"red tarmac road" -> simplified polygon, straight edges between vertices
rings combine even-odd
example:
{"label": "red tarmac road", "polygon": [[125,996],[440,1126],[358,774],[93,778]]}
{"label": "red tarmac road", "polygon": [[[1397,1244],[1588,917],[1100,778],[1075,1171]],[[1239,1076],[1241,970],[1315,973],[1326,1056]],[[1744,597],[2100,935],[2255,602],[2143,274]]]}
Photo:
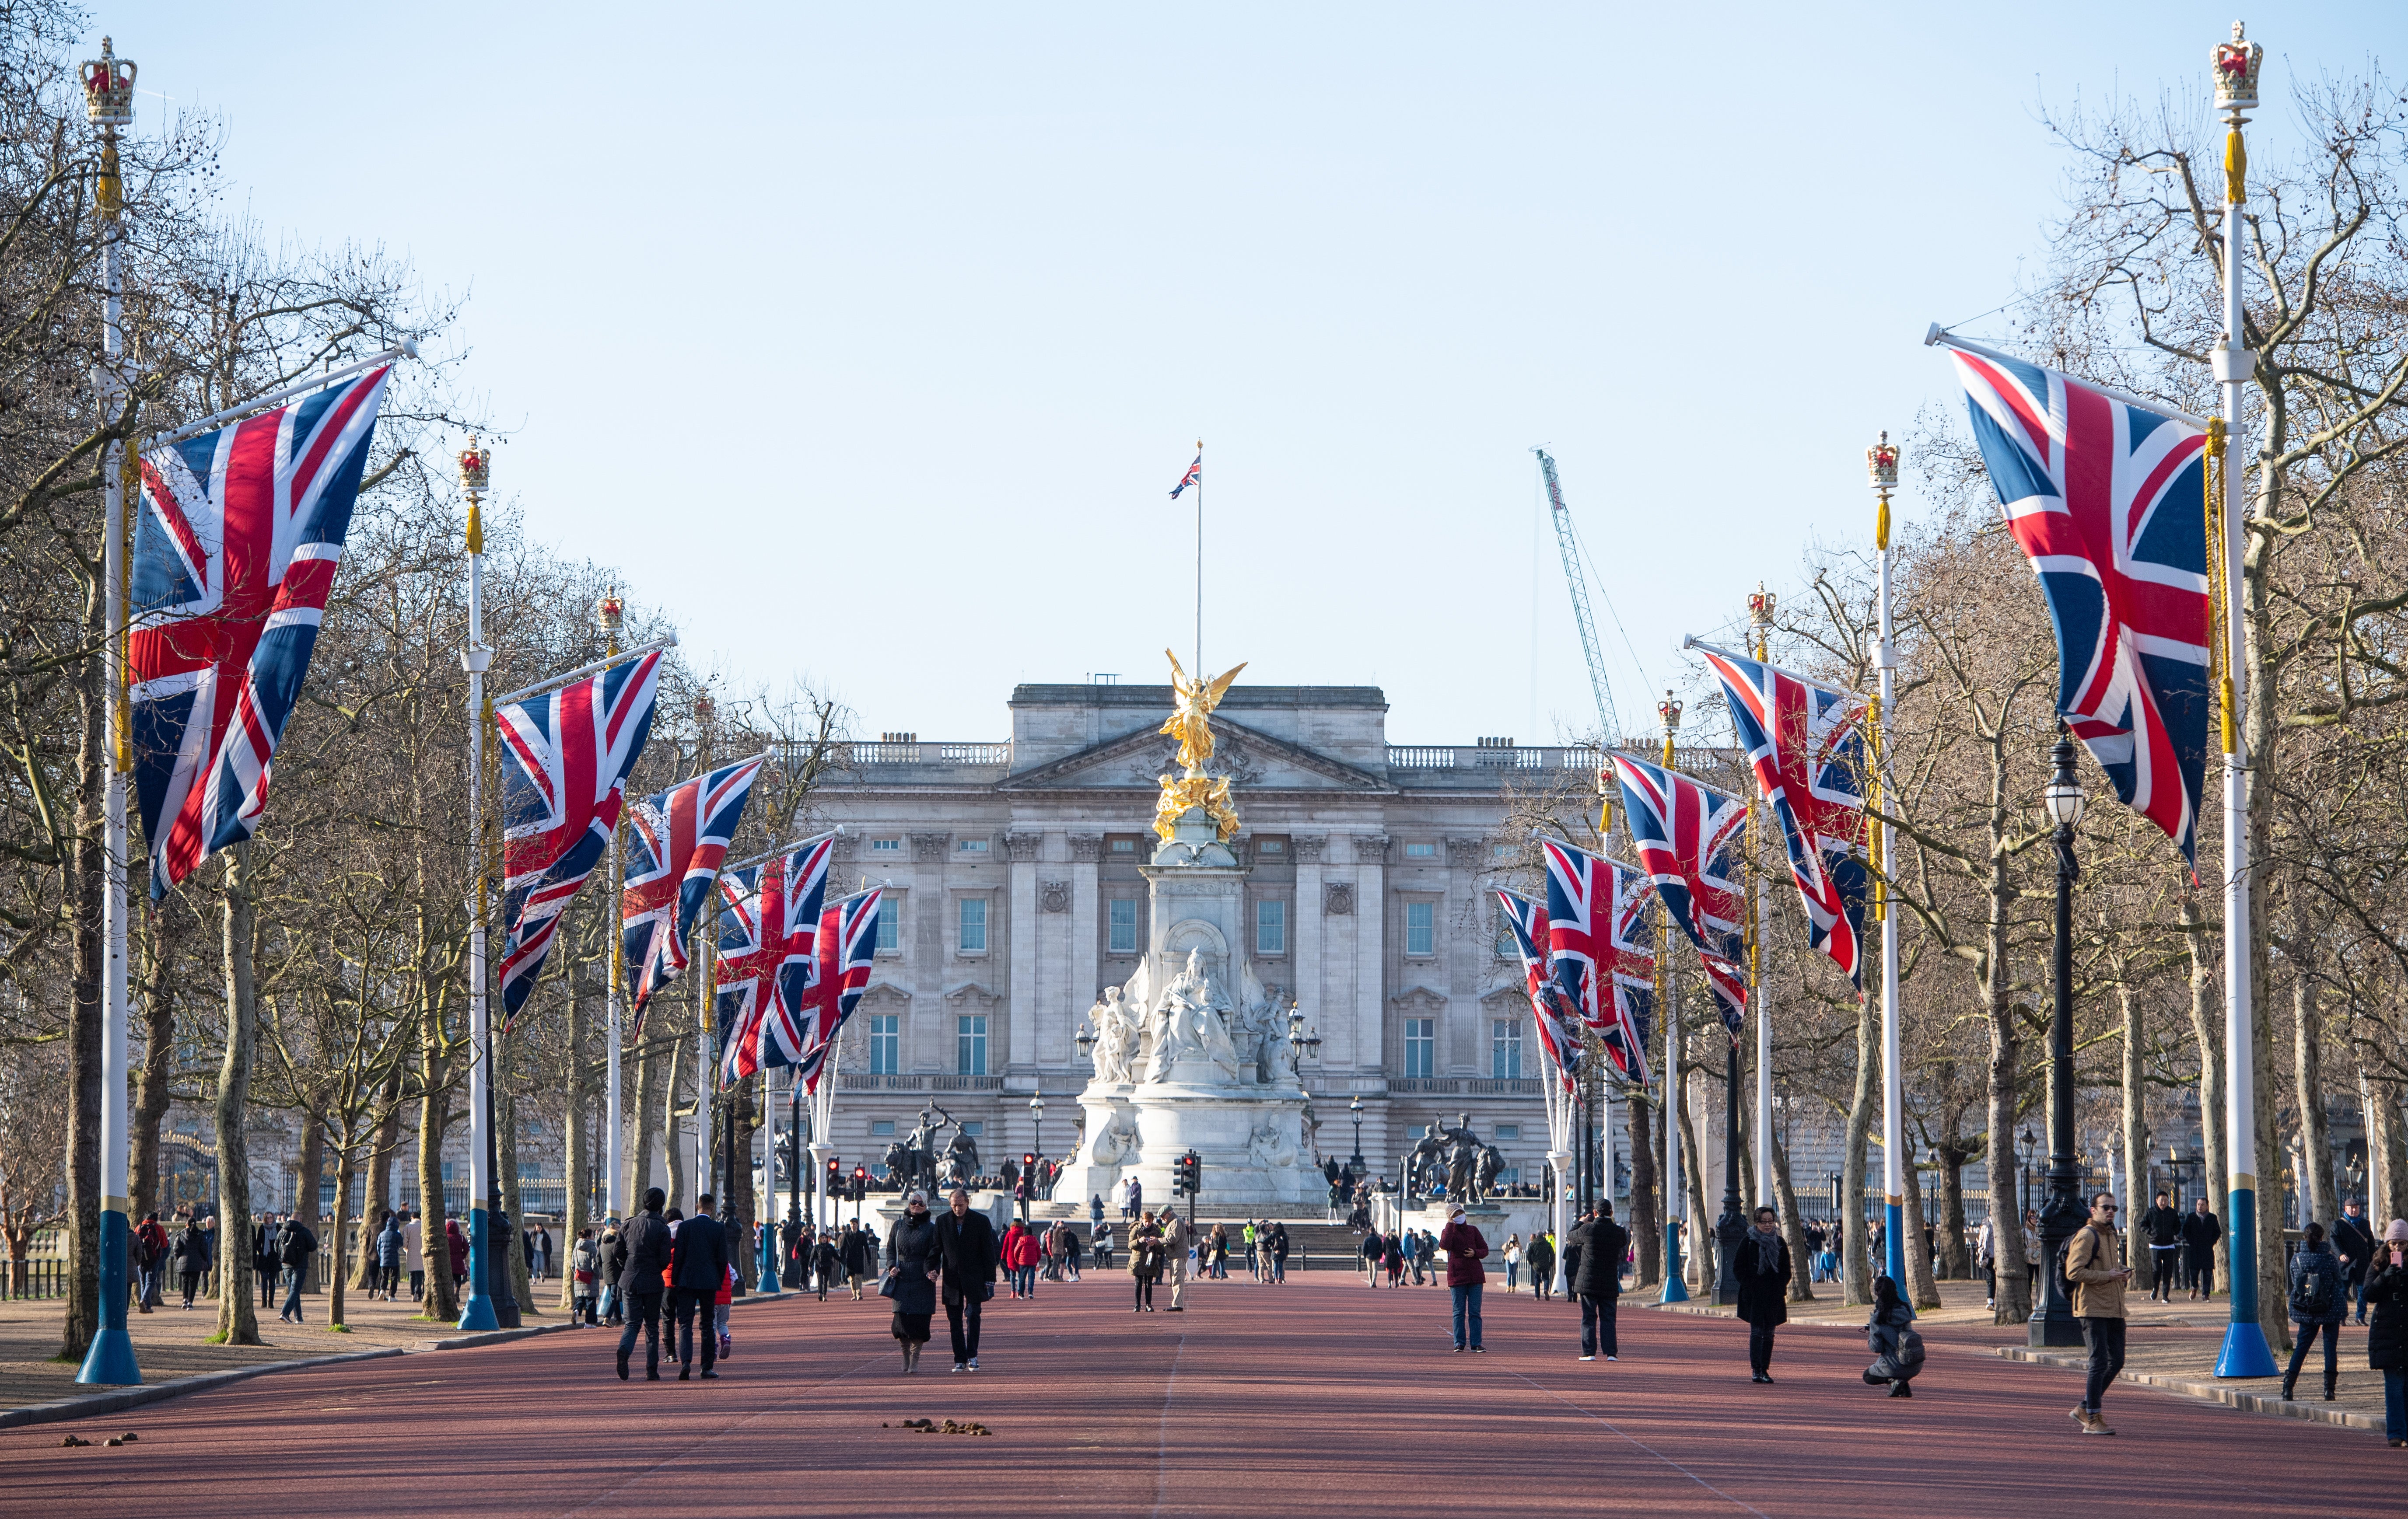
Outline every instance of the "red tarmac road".
{"label": "red tarmac road", "polygon": [[[2067,1416],[2080,1384],[2068,1371],[2001,1361],[1938,1335],[1915,1399],[1889,1399],[1861,1383],[1862,1338],[1839,1329],[1784,1328],[1770,1387],[1747,1381],[1744,1327],[1725,1320],[1625,1311],[1619,1362],[1576,1362],[1577,1313],[1560,1304],[1491,1296],[1483,1356],[1450,1353],[1443,1290],[1371,1291],[1334,1273],[1272,1290],[1240,1280],[1190,1286],[1186,1313],[1131,1314],[1126,1277],[1091,1275],[1083,1284],[1043,1284],[1035,1302],[992,1304],[979,1374],[950,1375],[941,1313],[924,1372],[901,1377],[882,1302],[790,1300],[738,1308],[737,1354],[717,1383],[650,1383],[614,1379],[609,1332],[582,1329],[481,1350],[428,1354],[268,1376],[111,1416],[0,1431],[0,1514],[254,1519],[263,1512],[716,1516],[915,1512],[1288,1516],[1455,1512],[1952,1516],[2044,1513],[2071,1506],[2120,1514],[2265,1515],[2297,1508],[2396,1512],[2408,1455],[2364,1432],[2265,1417],[2122,1385],[2107,1400],[2116,1439],[2082,1438]],[[924,1435],[887,1426],[914,1416],[985,1422],[992,1438]],[[137,1429],[136,1445],[60,1449],[63,1432],[98,1439]]]}

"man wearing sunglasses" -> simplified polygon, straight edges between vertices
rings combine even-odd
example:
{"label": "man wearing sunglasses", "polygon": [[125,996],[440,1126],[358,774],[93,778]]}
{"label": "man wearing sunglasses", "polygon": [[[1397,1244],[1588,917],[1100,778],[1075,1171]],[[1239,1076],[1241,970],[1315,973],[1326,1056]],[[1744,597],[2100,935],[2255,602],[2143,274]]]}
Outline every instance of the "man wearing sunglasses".
{"label": "man wearing sunglasses", "polygon": [[2088,1222],[2068,1241],[2064,1270],[2071,1287],[2071,1311],[2081,1325],[2088,1353],[2086,1395],[2071,1414],[2086,1435],[2112,1435],[2115,1432],[2105,1425],[2100,1410],[2103,1392],[2116,1379],[2124,1363],[2126,1340],[2125,1288],[2135,1272],[2121,1265],[2115,1225],[2118,1207],[2108,1191],[2094,1194]]}

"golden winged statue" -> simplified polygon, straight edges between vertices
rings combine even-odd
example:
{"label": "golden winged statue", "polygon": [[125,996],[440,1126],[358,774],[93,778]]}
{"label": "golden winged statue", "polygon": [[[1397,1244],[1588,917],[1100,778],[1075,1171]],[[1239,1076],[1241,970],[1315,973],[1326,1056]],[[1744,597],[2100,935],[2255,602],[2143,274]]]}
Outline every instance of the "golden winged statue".
{"label": "golden winged statue", "polygon": [[1202,807],[1215,823],[1219,838],[1225,841],[1235,835],[1240,823],[1229,800],[1229,783],[1226,777],[1207,776],[1202,767],[1216,748],[1209,719],[1244,666],[1243,663],[1214,678],[1201,673],[1191,680],[1172,652],[1167,649],[1176,700],[1174,711],[1158,731],[1180,740],[1177,757],[1185,773],[1177,777],[1166,774],[1158,778],[1162,788],[1153,828],[1165,842],[1171,840],[1179,817],[1191,808]]}

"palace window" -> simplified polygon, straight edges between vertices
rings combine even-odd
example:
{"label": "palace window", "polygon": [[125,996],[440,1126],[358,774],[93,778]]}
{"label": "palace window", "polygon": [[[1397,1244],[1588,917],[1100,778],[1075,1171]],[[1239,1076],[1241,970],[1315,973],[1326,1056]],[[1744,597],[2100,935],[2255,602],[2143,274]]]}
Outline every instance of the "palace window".
{"label": "palace window", "polygon": [[1256,954],[1264,956],[1283,956],[1286,953],[1286,902],[1283,899],[1261,899],[1256,903]]}
{"label": "palace window", "polygon": [[1135,954],[1138,950],[1138,901],[1131,897],[1111,898],[1108,905],[1108,952],[1116,955]]}
{"label": "palace window", "polygon": [[1405,856],[1409,859],[1425,858],[1433,858],[1435,854],[1435,844],[1431,842],[1407,842],[1404,848]]}
{"label": "palace window", "polygon": [[1278,838],[1267,838],[1260,841],[1259,853],[1266,855],[1279,855],[1285,853],[1285,840]]}
{"label": "palace window", "polygon": [[1433,955],[1435,952],[1435,933],[1436,903],[1431,901],[1412,901],[1406,904],[1406,939],[1405,952],[1408,955],[1420,956]]}
{"label": "palace window", "polygon": [[903,913],[903,896],[890,891],[881,896],[878,911],[874,949],[877,953],[899,953],[899,927]]}
{"label": "palace window", "polygon": [[1501,1080],[1519,1080],[1522,1075],[1522,1021],[1517,1017],[1492,1020],[1492,1078]]}
{"label": "palace window", "polygon": [[876,1120],[870,1124],[870,1133],[873,1138],[892,1138],[896,1133],[895,1120]]}
{"label": "palace window", "polygon": [[984,953],[988,948],[987,900],[982,896],[964,896],[958,901],[958,950],[964,953]]}
{"label": "palace window", "polygon": [[899,1013],[874,1014],[869,1021],[870,1073],[878,1075],[898,1074],[900,1069],[899,1055],[900,1052]]}
{"label": "palace window", "polygon": [[967,1014],[959,1017],[957,1038],[957,1075],[982,1076],[987,1075],[988,1017],[984,1014]]}
{"label": "palace window", "polygon": [[873,853],[900,853],[903,847],[903,840],[899,838],[882,838],[870,839],[870,849]]}
{"label": "palace window", "polygon": [[1431,1017],[1416,1017],[1404,1020],[1405,1037],[1405,1075],[1410,1078],[1426,1078],[1435,1076],[1435,1019]]}
{"label": "palace window", "polygon": [[1505,1142],[1518,1140],[1522,1135],[1520,1125],[1515,1124],[1500,1124],[1496,1126],[1495,1138],[1498,1142]]}
{"label": "palace window", "polygon": [[1136,852],[1136,841],[1132,838],[1122,838],[1111,840],[1111,853],[1132,854]]}
{"label": "palace window", "polygon": [[959,841],[957,845],[957,853],[967,854],[981,854],[989,853],[990,841],[982,838],[967,838]]}

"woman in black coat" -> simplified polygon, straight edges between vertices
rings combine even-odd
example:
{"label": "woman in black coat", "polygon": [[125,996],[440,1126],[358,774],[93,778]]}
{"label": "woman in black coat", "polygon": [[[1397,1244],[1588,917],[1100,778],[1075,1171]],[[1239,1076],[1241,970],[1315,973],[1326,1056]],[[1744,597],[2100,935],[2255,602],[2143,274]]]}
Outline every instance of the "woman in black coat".
{"label": "woman in black coat", "polygon": [[211,1240],[198,1219],[188,1219],[177,1240],[175,1251],[180,1273],[184,1309],[191,1310],[205,1274],[210,1269],[212,1264]]}
{"label": "woman in black coat", "polygon": [[1739,1287],[1737,1316],[1751,1326],[1750,1354],[1753,1383],[1771,1383],[1769,1369],[1776,1326],[1786,1321],[1786,1290],[1792,1277],[1792,1266],[1787,1246],[1779,1230],[1775,1211],[1768,1207],[1756,1211],[1754,1227],[1737,1243],[1733,1266]]}
{"label": "woman in black coat", "polygon": [[901,1346],[905,1372],[915,1372],[922,1349],[930,1337],[930,1322],[937,1305],[936,1275],[939,1262],[935,1225],[929,1214],[924,1193],[910,1193],[904,1217],[891,1226],[886,1243],[886,1272],[881,1293],[895,1302],[891,1331]]}
{"label": "woman in black coat", "polygon": [[2386,1437],[2391,1447],[2408,1446],[2408,1220],[2393,1219],[2376,1249],[2365,1289],[2365,1301],[2373,1306],[2368,1341],[2370,1367],[2382,1372],[2385,1383]]}

